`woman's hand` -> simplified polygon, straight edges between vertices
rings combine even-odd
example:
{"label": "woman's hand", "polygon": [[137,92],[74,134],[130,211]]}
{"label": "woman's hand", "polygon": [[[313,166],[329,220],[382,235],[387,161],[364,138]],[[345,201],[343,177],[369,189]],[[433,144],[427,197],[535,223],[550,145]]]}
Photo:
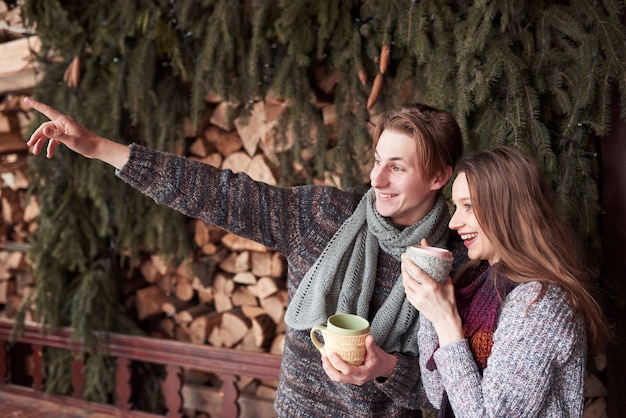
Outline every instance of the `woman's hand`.
{"label": "woman's hand", "polygon": [[402,276],[407,300],[423,315],[432,322],[439,337],[439,342],[441,346],[464,338],[461,321],[456,305],[452,281],[449,277],[445,283],[439,283],[425,273],[411,260],[404,254],[402,254]]}
{"label": "woman's hand", "polygon": [[28,97],[24,97],[25,103],[49,118],[51,120],[41,124],[33,133],[26,144],[31,147],[34,154],[39,154],[47,144],[47,157],[52,158],[56,149],[60,144],[64,144],[70,149],[88,158],[96,158],[112,165],[117,168],[121,168],[128,160],[129,148],[123,145],[99,136],[90,131],[70,117],[59,112],[54,108]]}
{"label": "woman's hand", "polygon": [[336,382],[358,385],[362,385],[378,377],[388,377],[392,374],[397,362],[396,356],[388,353],[377,346],[373,338],[370,334],[365,340],[366,352],[364,363],[359,366],[352,366],[341,359],[337,354],[333,353],[329,354],[329,357],[323,356],[322,359],[323,367],[329,377]]}

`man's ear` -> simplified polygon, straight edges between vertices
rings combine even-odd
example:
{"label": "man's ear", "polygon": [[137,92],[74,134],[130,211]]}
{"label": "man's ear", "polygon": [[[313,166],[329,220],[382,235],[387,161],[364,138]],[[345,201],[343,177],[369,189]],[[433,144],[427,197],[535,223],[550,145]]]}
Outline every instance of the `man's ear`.
{"label": "man's ear", "polygon": [[445,170],[439,173],[432,179],[431,190],[439,190],[443,188],[447,183],[450,179],[453,173],[453,170],[451,166],[446,166]]}

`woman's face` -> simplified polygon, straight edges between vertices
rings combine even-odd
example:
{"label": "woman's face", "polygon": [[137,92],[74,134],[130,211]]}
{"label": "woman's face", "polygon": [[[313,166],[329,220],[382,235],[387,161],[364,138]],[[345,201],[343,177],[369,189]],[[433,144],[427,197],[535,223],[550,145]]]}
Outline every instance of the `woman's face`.
{"label": "woman's face", "polygon": [[403,133],[386,129],[381,135],[375,149],[375,162],[370,174],[371,184],[376,193],[376,208],[380,215],[390,218],[395,223],[399,225],[412,225],[421,219],[432,209],[436,196],[436,191],[445,185],[447,178],[442,182],[440,178],[426,179],[422,177],[414,140],[409,136]]}
{"label": "woman's face", "polygon": [[484,232],[477,218],[473,208],[469,187],[465,173],[461,172],[456,178],[452,187],[452,200],[455,206],[455,211],[449,223],[450,229],[457,231],[468,249],[468,255],[471,260],[486,260],[491,264],[496,263],[500,258],[490,240]]}

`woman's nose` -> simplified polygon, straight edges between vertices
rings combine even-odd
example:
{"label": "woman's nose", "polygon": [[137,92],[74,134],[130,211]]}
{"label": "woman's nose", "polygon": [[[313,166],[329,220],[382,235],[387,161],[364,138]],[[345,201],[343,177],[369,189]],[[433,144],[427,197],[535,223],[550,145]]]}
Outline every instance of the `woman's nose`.
{"label": "woman's nose", "polygon": [[461,223],[458,216],[457,215],[457,211],[455,211],[452,216],[449,222],[449,229],[456,230],[460,229]]}

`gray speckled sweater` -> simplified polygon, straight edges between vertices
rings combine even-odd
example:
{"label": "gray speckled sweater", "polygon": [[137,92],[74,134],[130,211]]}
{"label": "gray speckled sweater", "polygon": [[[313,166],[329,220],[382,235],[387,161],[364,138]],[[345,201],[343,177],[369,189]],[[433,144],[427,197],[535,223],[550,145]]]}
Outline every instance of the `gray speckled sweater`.
{"label": "gray speckled sweater", "polygon": [[544,297],[528,308],[539,292],[541,286],[537,281],[519,285],[509,293],[501,309],[493,339],[492,351],[482,378],[465,339],[439,348],[434,356],[437,367],[432,373],[426,367],[426,362],[437,345],[438,337],[430,321],[421,315],[418,338],[423,385],[432,404],[439,406],[444,388],[447,392],[456,417],[582,417],[583,405],[584,377],[586,357],[586,336],[582,317],[574,314],[561,289],[551,286]]}
{"label": "gray speckled sweater", "polygon": [[[122,179],[157,202],[168,206],[190,217],[197,218],[264,245],[283,254],[288,262],[288,291],[290,299],[305,273],[313,264],[342,223],[351,215],[363,195],[329,187],[309,186],[281,188],[253,181],[246,174],[235,174],[187,159],[153,151],[137,145],[132,145],[129,162],[115,173]],[[383,383],[373,381],[360,386],[334,383],[328,378],[321,365],[320,355],[310,341],[309,332],[287,329],[279,383],[275,403],[279,416],[297,417],[413,417],[420,416],[419,409],[426,400],[420,385],[419,363],[416,357],[400,353],[394,373]],[[375,312],[382,304],[400,275],[400,262],[382,251],[379,256],[377,280],[371,303],[371,312]]]}

